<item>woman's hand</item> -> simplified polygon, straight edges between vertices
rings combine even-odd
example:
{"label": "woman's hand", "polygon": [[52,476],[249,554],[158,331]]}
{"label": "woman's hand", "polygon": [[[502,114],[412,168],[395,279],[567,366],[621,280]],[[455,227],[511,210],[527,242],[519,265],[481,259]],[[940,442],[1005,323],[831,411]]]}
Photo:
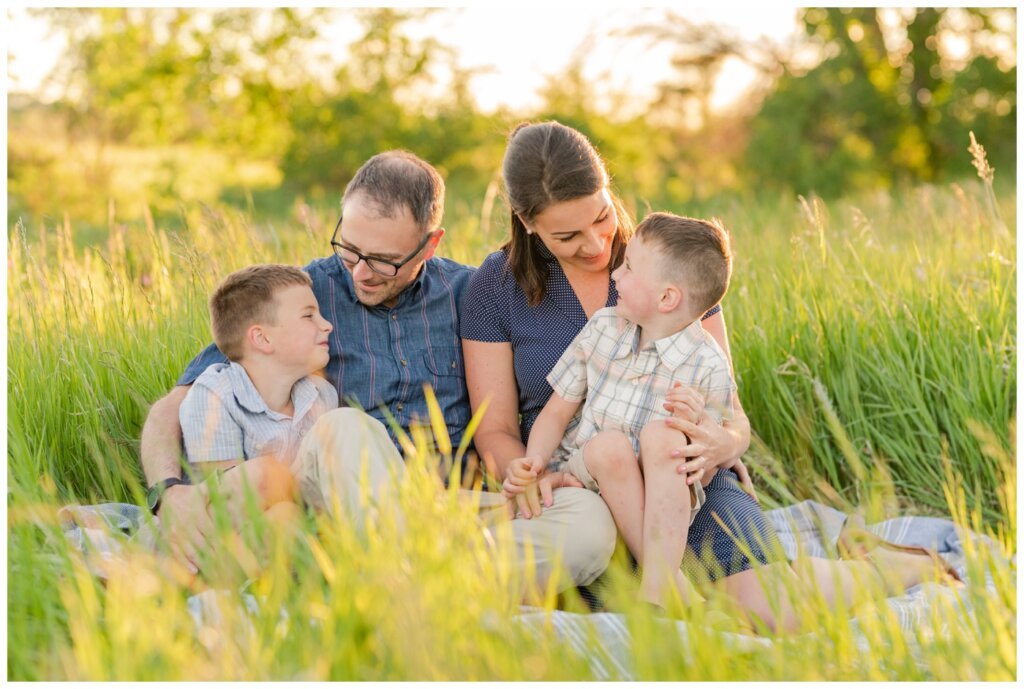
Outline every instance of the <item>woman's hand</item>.
{"label": "woman's hand", "polygon": [[707,474],[708,482],[720,468],[736,470],[744,490],[753,496],[755,491],[746,468],[735,454],[735,439],[728,429],[702,414],[700,423],[694,423],[674,417],[670,417],[664,421],[669,426],[684,433],[691,443],[671,451],[671,457],[687,459],[677,467],[677,473],[688,474],[687,485],[691,485],[697,481],[702,481]]}
{"label": "woman's hand", "polygon": [[759,497],[758,498],[748,471],[741,459],[737,459],[734,465],[723,468],[732,469],[740,479],[741,487],[747,493],[760,505]]}
{"label": "woman's hand", "polygon": [[688,486],[701,480],[706,473],[716,470],[736,459],[733,453],[733,439],[729,431],[703,414],[699,424],[672,416],[664,421],[667,425],[685,434],[689,440],[689,444],[671,451],[672,458],[682,458],[687,460],[679,465],[676,472],[690,474],[687,479]]}

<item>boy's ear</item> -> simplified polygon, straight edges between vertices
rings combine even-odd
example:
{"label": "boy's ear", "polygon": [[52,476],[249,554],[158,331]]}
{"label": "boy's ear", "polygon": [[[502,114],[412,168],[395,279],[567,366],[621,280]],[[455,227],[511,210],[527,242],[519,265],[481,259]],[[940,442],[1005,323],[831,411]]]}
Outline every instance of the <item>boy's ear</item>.
{"label": "boy's ear", "polygon": [[246,332],[246,340],[249,346],[256,351],[265,354],[269,354],[273,353],[273,345],[270,341],[262,325],[258,324],[254,324],[249,327]]}
{"label": "boy's ear", "polygon": [[432,258],[439,244],[445,233],[444,228],[438,228],[434,233],[433,237],[428,241],[425,255],[424,256],[424,261]]}
{"label": "boy's ear", "polygon": [[658,309],[660,313],[669,313],[677,309],[685,300],[685,295],[679,287],[668,282],[661,292],[658,304]]}

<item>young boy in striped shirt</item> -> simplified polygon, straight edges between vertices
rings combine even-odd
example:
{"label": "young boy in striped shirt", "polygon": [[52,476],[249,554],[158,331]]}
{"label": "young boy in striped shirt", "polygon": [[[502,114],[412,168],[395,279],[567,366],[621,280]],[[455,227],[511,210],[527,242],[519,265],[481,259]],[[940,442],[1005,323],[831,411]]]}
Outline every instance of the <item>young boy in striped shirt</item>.
{"label": "young boy in striped shirt", "polygon": [[[680,570],[690,523],[705,499],[702,484],[677,473],[671,450],[687,442],[683,434],[666,426],[663,420],[673,411],[674,389],[682,384],[696,389],[703,397],[709,416],[720,423],[731,415],[731,398],[735,388],[728,359],[714,339],[703,330],[699,318],[723,299],[731,273],[731,252],[728,234],[718,223],[653,212],[637,227],[634,238],[627,246],[623,262],[612,274],[620,298],[616,306],[597,311],[547,376],[554,392],[531,429],[525,458],[514,460],[504,487],[510,498],[521,494],[552,464],[562,464],[586,488],[602,494],[627,546],[643,570],[640,599],[664,609],[674,588],[684,604],[702,600]],[[702,479],[707,486],[713,473]]]}
{"label": "young boy in striped shirt", "polygon": [[180,407],[180,419],[186,456],[193,469],[203,476],[214,474],[233,518],[242,522],[247,488],[269,518],[282,523],[298,515],[301,476],[296,476],[296,455],[300,444],[317,419],[340,403],[334,386],[316,373],[329,362],[328,336],[334,328],[321,316],[308,274],[294,266],[268,264],[251,266],[230,274],[212,293],[209,304],[214,341],[230,362],[210,365],[195,381]]}

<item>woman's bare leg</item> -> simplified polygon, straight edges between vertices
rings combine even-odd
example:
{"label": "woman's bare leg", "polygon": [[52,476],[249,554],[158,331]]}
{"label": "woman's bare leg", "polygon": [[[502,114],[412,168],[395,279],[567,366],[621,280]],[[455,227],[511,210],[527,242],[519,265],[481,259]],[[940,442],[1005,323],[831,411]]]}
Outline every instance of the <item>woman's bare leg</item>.
{"label": "woman's bare leg", "polygon": [[[792,562],[777,562],[729,576],[718,582],[717,586],[736,602],[751,624],[762,624],[770,632],[793,633],[803,631],[798,608],[813,605],[815,597],[831,609],[851,613],[867,602],[876,602],[890,595],[896,595],[928,579],[935,568],[929,556],[878,549],[868,554],[872,560],[833,560],[804,556]],[[883,576],[882,572],[892,572],[893,580]]]}

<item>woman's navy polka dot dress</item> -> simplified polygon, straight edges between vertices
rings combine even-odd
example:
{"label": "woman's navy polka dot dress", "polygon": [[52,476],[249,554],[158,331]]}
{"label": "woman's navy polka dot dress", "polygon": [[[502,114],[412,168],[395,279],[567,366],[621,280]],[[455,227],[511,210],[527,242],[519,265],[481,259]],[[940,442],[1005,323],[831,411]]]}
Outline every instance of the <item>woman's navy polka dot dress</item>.
{"label": "woman's navy polka dot dress", "polygon": [[[546,377],[558,359],[585,325],[587,316],[557,260],[541,246],[549,270],[545,295],[540,304],[532,307],[507,267],[507,255],[501,251],[490,254],[473,276],[464,296],[460,317],[461,336],[467,340],[511,343],[519,401],[521,438],[525,445],[534,421],[552,393]],[[777,537],[756,502],[742,490],[735,473],[721,470],[706,489],[707,503],[698,513],[689,533],[687,550],[683,565],[687,575],[714,580],[753,567],[748,555],[763,563],[769,561],[777,543]],[[619,298],[611,279],[606,306],[613,306]],[[721,307],[715,306],[704,318],[718,312]],[[714,515],[721,519],[726,528],[719,524]],[[738,547],[737,538],[746,545]],[[709,567],[702,564],[713,560]]]}

